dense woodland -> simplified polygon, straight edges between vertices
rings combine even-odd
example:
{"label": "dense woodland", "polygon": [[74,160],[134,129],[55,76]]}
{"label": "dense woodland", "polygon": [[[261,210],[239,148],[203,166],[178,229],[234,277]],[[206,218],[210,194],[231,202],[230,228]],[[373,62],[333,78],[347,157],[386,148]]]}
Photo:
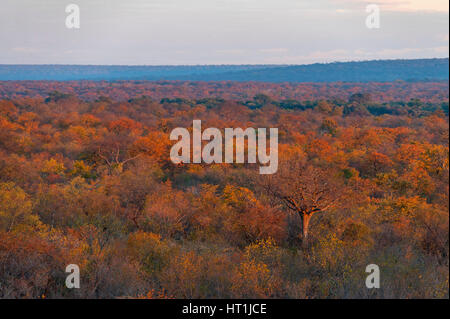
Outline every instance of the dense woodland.
{"label": "dense woodland", "polygon": [[400,106],[417,99],[424,103],[432,103],[437,104],[447,102],[449,98],[449,85],[448,81],[422,82],[411,82],[399,81],[382,83],[378,82],[362,83],[331,82],[327,83],[299,83],[221,82],[145,81],[118,81],[114,82],[102,81],[74,81],[66,82],[44,81],[0,81],[0,98],[4,99],[41,98],[46,99],[50,93],[55,92],[77,96],[81,100],[92,102],[101,98],[107,97],[117,102],[125,102],[141,96],[148,96],[157,101],[164,99],[174,99],[178,98],[192,100],[217,99],[233,100],[239,102],[251,101],[257,94],[265,94],[285,105],[294,108],[301,102],[324,100],[335,100],[348,101],[351,95],[358,93],[371,93],[371,102],[386,103],[393,103],[398,102]]}
{"label": "dense woodland", "polygon": [[[449,156],[448,83],[372,83],[284,84],[165,82],[0,82],[0,121],[0,298],[400,298],[449,298]],[[173,164],[169,158],[171,130],[177,127],[192,127],[192,119],[201,119],[204,127],[275,127],[279,129],[279,172],[269,176],[258,175],[258,164]],[[81,289],[68,290],[65,286],[65,267],[75,263],[81,268]],[[366,267],[376,263],[381,269],[381,288],[369,290],[365,287]]]}

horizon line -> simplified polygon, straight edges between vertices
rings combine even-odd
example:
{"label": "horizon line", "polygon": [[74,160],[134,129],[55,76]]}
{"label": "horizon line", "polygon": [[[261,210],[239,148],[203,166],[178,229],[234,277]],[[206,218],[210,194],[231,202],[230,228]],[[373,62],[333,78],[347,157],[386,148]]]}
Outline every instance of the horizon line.
{"label": "horizon line", "polygon": [[41,63],[43,64],[28,63],[16,64],[0,63],[0,66],[97,66],[112,67],[116,66],[127,67],[185,67],[208,66],[276,66],[281,66],[279,67],[288,66],[305,66],[321,64],[348,63],[374,62],[379,61],[403,61],[426,60],[441,60],[450,59],[450,57],[431,57],[429,58],[403,58],[381,59],[359,60],[339,61],[323,62],[319,62],[299,64],[250,64],[246,63],[240,64],[76,64],[54,63]]}

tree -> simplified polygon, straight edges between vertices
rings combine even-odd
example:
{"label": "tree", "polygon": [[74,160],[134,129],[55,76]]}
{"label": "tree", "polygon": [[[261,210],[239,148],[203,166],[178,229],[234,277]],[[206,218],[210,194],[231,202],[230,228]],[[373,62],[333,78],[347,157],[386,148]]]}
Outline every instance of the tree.
{"label": "tree", "polygon": [[297,160],[289,160],[284,162],[280,167],[278,173],[267,177],[263,183],[263,187],[270,196],[289,210],[299,215],[301,220],[302,234],[302,240],[303,244],[307,243],[309,228],[311,217],[317,213],[326,211],[332,208],[338,207],[345,197],[345,185],[341,182],[339,177],[335,176],[332,171],[312,166],[303,161]]}
{"label": "tree", "polygon": [[142,155],[142,153],[134,154],[130,154],[130,146],[133,142],[134,139],[131,137],[126,135],[112,134],[110,133],[96,141],[93,141],[89,148],[92,149],[93,154],[105,164],[108,168],[110,174],[119,173],[119,174],[123,172],[124,165],[129,162],[133,161]]}
{"label": "tree", "polygon": [[32,224],[37,221],[37,218],[32,216],[32,202],[28,198],[28,196],[21,188],[10,182],[11,183],[0,183],[0,231],[10,232],[16,227],[25,224]]}
{"label": "tree", "polygon": [[349,103],[364,104],[366,104],[370,102],[372,97],[371,98],[371,94],[367,93],[355,93],[349,97]]}
{"label": "tree", "polygon": [[317,108],[319,112],[326,114],[328,114],[332,113],[333,109],[332,105],[326,101],[322,100],[320,100],[317,104]]}
{"label": "tree", "polygon": [[267,104],[271,103],[272,99],[268,95],[262,94],[257,94],[254,98],[255,103],[262,106]]}

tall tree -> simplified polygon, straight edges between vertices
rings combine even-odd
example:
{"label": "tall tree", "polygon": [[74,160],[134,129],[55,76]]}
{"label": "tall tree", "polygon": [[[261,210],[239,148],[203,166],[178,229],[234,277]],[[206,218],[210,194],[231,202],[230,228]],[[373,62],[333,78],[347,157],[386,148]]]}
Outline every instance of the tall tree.
{"label": "tall tree", "polygon": [[276,201],[284,206],[289,210],[299,215],[301,220],[302,236],[302,243],[306,244],[308,239],[309,227],[312,216],[320,212],[325,212],[340,205],[346,197],[346,188],[344,184],[336,173],[330,170],[312,166],[312,165],[300,160],[294,160],[290,161],[284,161],[276,174],[264,178],[263,185],[265,191]]}

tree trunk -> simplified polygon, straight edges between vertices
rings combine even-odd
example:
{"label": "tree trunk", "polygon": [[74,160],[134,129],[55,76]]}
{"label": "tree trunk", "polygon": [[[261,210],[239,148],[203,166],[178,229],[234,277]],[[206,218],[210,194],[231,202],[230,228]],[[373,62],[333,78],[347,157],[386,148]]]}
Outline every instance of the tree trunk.
{"label": "tree trunk", "polygon": [[305,245],[306,245],[308,237],[308,234],[309,224],[312,214],[303,213],[301,214],[302,230],[302,244]]}

